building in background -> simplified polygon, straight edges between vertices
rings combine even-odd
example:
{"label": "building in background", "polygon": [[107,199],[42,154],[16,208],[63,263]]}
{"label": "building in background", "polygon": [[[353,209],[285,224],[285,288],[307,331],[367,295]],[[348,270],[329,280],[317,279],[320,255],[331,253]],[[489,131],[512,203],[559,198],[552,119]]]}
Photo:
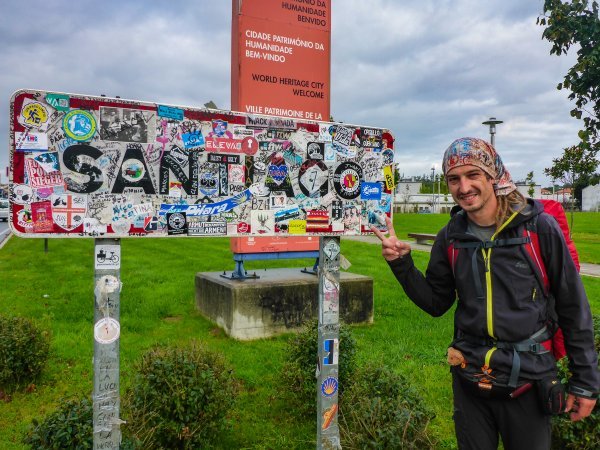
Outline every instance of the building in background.
{"label": "building in background", "polygon": [[529,195],[530,185],[525,182],[516,182],[515,184],[517,188],[517,189],[523,196],[538,199],[542,198],[542,190],[541,185],[537,184],[536,183],[533,187],[533,195]]}
{"label": "building in background", "polygon": [[600,211],[600,184],[596,184],[598,185],[588,186],[582,190],[582,211],[592,211],[596,212]]}
{"label": "building in background", "polygon": [[448,213],[455,204],[450,194],[428,193],[420,193],[422,185],[422,181],[414,181],[414,179],[404,179],[399,181],[395,189],[394,212],[399,213]]}

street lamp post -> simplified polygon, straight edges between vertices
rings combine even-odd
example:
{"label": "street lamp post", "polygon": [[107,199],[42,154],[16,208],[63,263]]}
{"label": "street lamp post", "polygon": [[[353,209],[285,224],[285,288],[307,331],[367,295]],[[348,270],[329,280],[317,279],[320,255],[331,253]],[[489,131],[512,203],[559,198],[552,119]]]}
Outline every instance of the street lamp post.
{"label": "street lamp post", "polygon": [[435,205],[436,201],[435,196],[435,166],[432,166],[431,170],[432,172],[432,212],[435,212]]}
{"label": "street lamp post", "polygon": [[490,142],[493,147],[495,147],[495,143],[496,125],[504,122],[500,120],[498,120],[494,117],[492,117],[488,120],[481,123],[484,125],[488,125],[489,127],[490,138]]}

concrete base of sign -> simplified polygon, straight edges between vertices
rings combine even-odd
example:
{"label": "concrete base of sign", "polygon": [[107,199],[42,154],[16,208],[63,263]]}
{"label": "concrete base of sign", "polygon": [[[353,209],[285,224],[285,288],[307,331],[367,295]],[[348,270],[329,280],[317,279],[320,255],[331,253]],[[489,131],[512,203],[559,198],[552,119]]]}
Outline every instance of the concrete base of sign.
{"label": "concrete base of sign", "polygon": [[[204,272],[196,274],[196,307],[203,315],[217,324],[231,337],[242,340],[250,340],[268,337],[283,333],[298,331],[307,320],[318,317],[318,276],[301,272],[300,269],[268,269],[257,273],[259,279],[247,279],[243,281],[221,277],[222,272]],[[366,276],[340,271],[340,321],[346,323],[373,323],[373,279]]]}

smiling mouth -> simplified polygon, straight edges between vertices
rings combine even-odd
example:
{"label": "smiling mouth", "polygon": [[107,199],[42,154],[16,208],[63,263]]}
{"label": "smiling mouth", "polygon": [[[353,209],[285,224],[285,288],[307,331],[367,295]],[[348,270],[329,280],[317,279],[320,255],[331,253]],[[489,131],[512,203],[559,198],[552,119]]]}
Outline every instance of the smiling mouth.
{"label": "smiling mouth", "polygon": [[468,193],[470,194],[466,194],[460,195],[459,199],[461,200],[468,201],[474,200],[477,196],[479,194],[473,193]]}

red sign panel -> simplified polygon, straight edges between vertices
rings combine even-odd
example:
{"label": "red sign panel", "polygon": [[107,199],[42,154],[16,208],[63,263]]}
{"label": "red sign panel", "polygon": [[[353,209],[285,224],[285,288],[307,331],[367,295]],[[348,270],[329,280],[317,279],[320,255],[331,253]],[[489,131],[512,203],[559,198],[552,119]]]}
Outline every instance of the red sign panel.
{"label": "red sign panel", "polygon": [[304,2],[273,0],[233,0],[232,66],[232,109],[248,113],[274,115],[313,120],[329,120],[330,108],[330,44],[331,0],[319,0]]}

